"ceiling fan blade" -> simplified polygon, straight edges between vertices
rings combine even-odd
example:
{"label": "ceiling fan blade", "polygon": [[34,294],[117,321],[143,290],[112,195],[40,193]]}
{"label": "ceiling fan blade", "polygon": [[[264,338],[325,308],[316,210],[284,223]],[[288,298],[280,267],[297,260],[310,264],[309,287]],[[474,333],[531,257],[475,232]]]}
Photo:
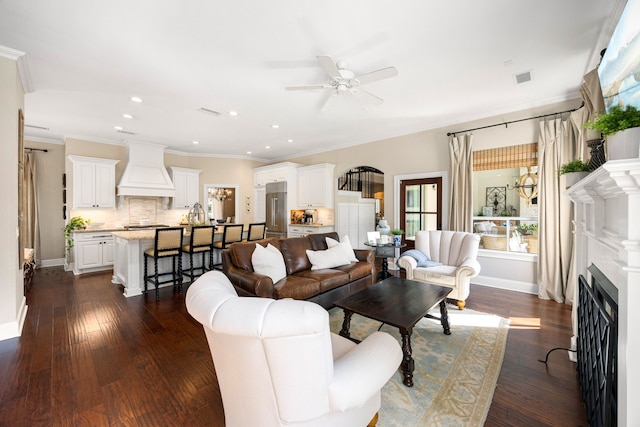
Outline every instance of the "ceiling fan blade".
{"label": "ceiling fan blade", "polygon": [[341,78],[340,72],[335,63],[331,57],[326,55],[318,55],[317,58],[318,63],[328,76],[332,78],[332,79]]}
{"label": "ceiling fan blade", "polygon": [[399,71],[394,67],[389,67],[381,69],[372,72],[361,75],[356,77],[360,84],[361,85],[366,84],[385,79],[397,76]]}
{"label": "ceiling fan blade", "polygon": [[327,85],[304,85],[302,86],[288,86],[284,88],[287,90],[315,90],[320,89],[331,88],[331,86]]}
{"label": "ceiling fan blade", "polygon": [[353,89],[351,92],[352,94],[359,102],[371,105],[379,105],[385,101],[379,97],[361,89]]}
{"label": "ceiling fan blade", "polygon": [[335,102],[338,97],[338,93],[336,92],[331,92],[325,101],[321,109],[322,112],[326,112],[331,110]]}

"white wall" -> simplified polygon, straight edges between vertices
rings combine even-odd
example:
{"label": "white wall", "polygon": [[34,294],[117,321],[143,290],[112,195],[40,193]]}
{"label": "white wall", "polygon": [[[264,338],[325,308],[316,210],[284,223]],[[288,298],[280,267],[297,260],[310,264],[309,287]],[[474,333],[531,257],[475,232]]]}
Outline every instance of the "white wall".
{"label": "white wall", "polygon": [[23,278],[18,253],[18,110],[24,107],[24,95],[17,70],[16,59],[0,53],[0,127],[0,180],[3,184],[3,200],[0,204],[0,240],[2,244],[0,248],[0,340],[2,340],[20,335],[26,312],[26,301],[23,295]]}

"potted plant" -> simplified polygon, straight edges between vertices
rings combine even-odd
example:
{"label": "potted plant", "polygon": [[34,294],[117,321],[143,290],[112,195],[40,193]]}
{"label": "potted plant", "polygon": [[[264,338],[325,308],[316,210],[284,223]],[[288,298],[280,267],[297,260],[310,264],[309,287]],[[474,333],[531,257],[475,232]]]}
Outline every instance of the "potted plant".
{"label": "potted plant", "polygon": [[579,159],[576,159],[560,166],[558,173],[560,175],[566,175],[566,182],[567,188],[573,185],[583,178],[587,176],[590,171],[589,163],[583,161]]}
{"label": "potted plant", "polygon": [[524,235],[531,235],[538,231],[538,225],[536,224],[520,224],[516,226],[517,231],[521,234]]}
{"label": "potted plant", "polygon": [[74,242],[72,234],[75,230],[86,229],[86,228],[90,221],[80,216],[76,216],[71,218],[65,227],[63,228],[66,245],[66,249],[67,253],[73,248]]}
{"label": "potted plant", "polygon": [[402,239],[403,230],[399,229],[393,229],[389,231],[391,232],[389,233],[393,235],[393,243],[396,244],[400,244]]}
{"label": "potted plant", "polygon": [[597,115],[594,120],[586,122],[584,125],[587,129],[595,130],[601,132],[602,136],[607,139],[607,148],[609,160],[613,160],[629,158],[638,158],[640,155],[639,151],[640,141],[640,111],[632,105],[627,105],[625,108],[620,105],[613,105],[606,114]]}

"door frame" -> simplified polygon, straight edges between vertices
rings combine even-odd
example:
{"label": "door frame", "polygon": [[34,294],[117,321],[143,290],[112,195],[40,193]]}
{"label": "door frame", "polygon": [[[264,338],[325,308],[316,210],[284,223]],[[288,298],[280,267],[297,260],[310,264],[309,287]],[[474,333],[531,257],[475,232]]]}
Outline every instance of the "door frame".
{"label": "door frame", "polygon": [[393,206],[394,217],[393,222],[394,224],[392,228],[400,228],[400,181],[407,180],[442,177],[442,230],[448,230],[449,226],[448,222],[449,218],[449,204],[450,198],[448,171],[435,171],[433,172],[429,172],[412,174],[398,175],[394,176]]}

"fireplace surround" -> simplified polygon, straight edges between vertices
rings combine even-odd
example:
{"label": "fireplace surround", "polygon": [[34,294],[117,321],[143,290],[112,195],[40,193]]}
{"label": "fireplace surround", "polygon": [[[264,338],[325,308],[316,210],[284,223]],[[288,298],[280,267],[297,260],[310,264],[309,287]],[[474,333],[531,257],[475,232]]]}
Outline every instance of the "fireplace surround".
{"label": "fireplace surround", "polygon": [[[618,310],[617,323],[618,335],[616,364],[613,370],[616,374],[617,388],[617,426],[640,425],[640,370],[640,337],[636,331],[640,322],[640,308],[633,305],[640,301],[640,159],[609,160],[581,181],[569,188],[566,193],[574,205],[575,242],[574,247],[574,268],[576,281],[581,274],[591,281],[593,276],[588,267],[593,265],[612,282],[618,293]],[[573,300],[578,302],[574,307],[572,348],[575,348],[578,335],[578,307],[580,303],[580,295],[576,295]],[[576,285],[576,292],[580,292],[580,287]]]}

